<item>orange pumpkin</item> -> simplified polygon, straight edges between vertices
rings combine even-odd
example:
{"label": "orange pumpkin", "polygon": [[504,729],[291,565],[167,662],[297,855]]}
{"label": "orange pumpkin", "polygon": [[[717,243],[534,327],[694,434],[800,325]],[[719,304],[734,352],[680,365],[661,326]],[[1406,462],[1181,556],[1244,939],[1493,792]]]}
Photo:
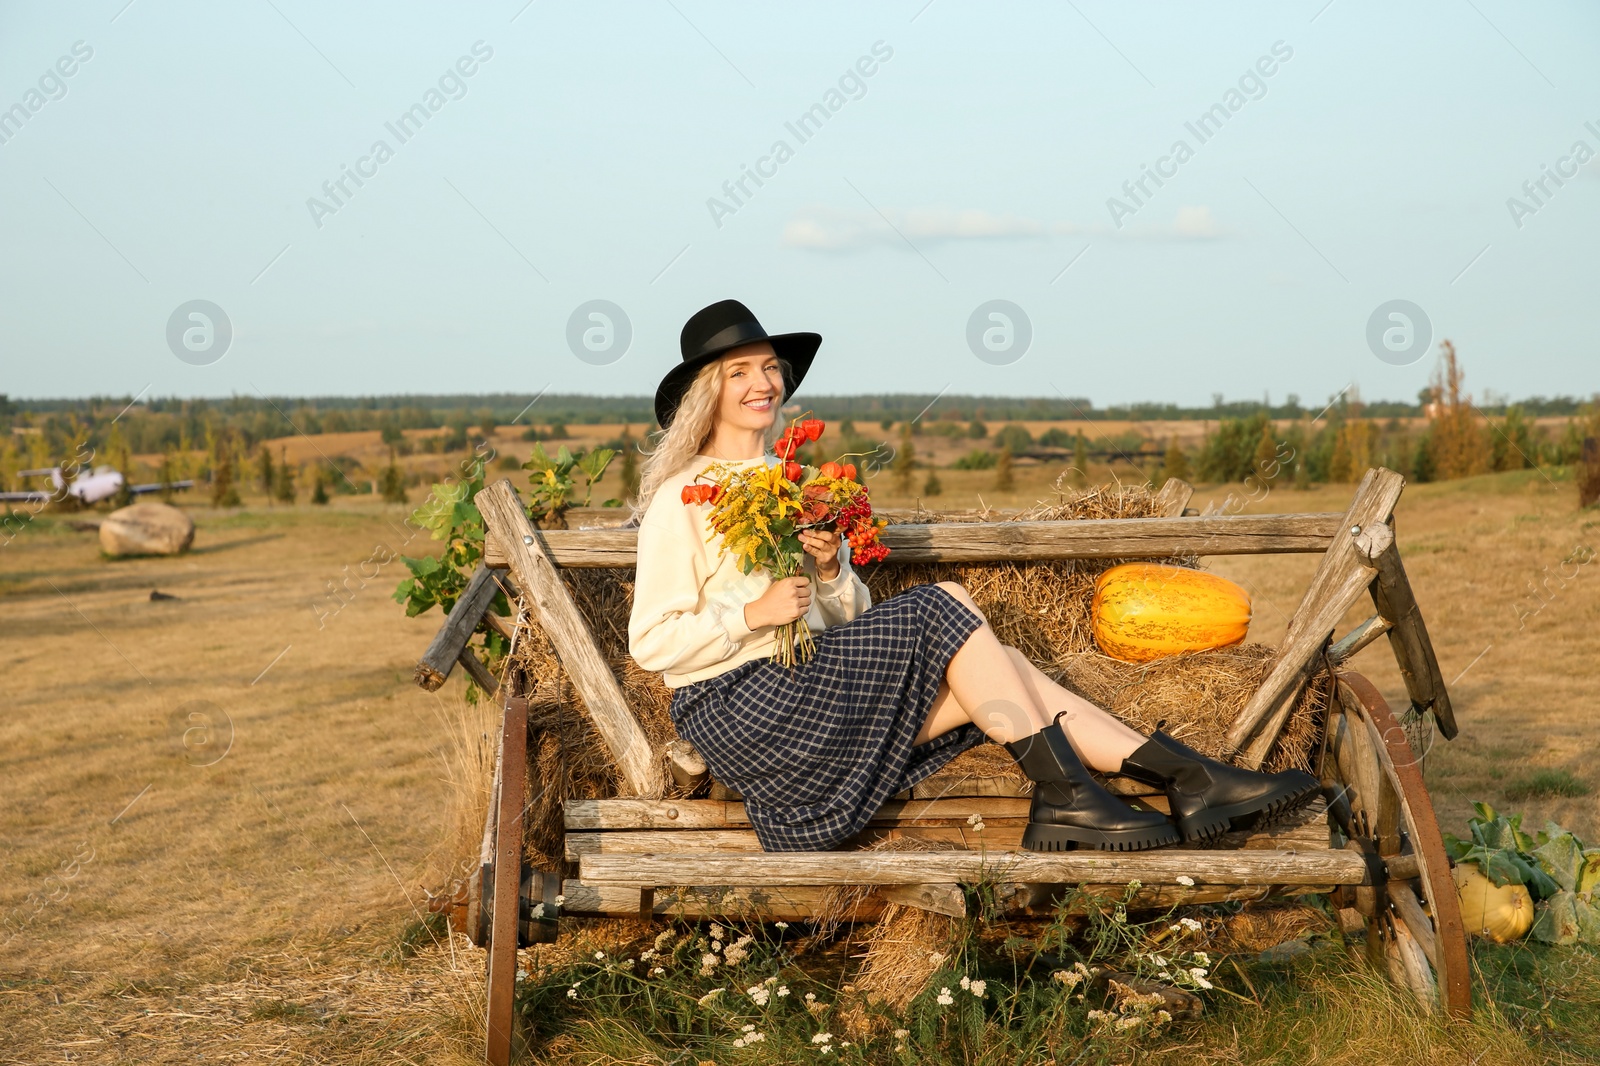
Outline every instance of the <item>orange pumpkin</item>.
{"label": "orange pumpkin", "polygon": [[1251,601],[1246,591],[1231,581],[1205,571],[1157,563],[1127,563],[1107,569],[1097,580],[1092,606],[1094,638],[1104,654],[1124,661],[1143,662],[1178,653],[1227,647],[1244,641],[1251,618]]}

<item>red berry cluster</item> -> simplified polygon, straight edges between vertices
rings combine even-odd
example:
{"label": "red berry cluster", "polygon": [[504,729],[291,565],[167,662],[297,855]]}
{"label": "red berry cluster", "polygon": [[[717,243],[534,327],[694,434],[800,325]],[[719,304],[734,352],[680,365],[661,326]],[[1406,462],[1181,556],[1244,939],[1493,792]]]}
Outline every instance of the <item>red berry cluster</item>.
{"label": "red berry cluster", "polygon": [[838,525],[851,547],[851,565],[875,562],[886,557],[890,549],[879,540],[879,531],[886,523],[881,519],[874,519],[868,493],[864,490],[838,512]]}

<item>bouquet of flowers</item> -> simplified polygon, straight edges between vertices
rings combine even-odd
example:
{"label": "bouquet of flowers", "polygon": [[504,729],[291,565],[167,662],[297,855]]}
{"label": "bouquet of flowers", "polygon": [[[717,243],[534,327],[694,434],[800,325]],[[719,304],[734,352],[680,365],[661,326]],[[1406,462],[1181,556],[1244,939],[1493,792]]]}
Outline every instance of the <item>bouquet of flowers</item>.
{"label": "bouquet of flowers", "polygon": [[[798,535],[803,529],[837,530],[850,545],[853,562],[874,562],[889,554],[877,535],[886,522],[873,516],[867,488],[857,480],[857,470],[852,463],[826,462],[813,468],[795,460],[801,445],[818,440],[826,428],[823,421],[808,417],[791,423],[774,449],[782,463],[741,468],[714,463],[682,491],[685,505],[711,504],[710,526],[723,537],[722,552],[733,552],[743,574],[763,566],[775,580],[799,575],[805,552]],[[809,661],[816,649],[804,617],[779,627],[773,658],[788,667]]]}

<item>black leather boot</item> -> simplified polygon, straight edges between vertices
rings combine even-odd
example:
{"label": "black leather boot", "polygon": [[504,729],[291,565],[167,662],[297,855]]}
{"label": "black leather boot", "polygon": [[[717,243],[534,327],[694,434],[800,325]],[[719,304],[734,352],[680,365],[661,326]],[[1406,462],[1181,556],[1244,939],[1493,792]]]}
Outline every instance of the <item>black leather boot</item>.
{"label": "black leather boot", "polygon": [[1119,774],[1166,789],[1173,815],[1187,842],[1212,839],[1233,827],[1242,827],[1301,805],[1320,791],[1318,779],[1299,769],[1268,774],[1237,767],[1206,757],[1161,731],[1159,726],[1146,743],[1124,760]]}
{"label": "black leather boot", "polygon": [[1004,745],[1035,785],[1022,847],[1036,851],[1060,851],[1083,847],[1124,851],[1139,850],[1178,843],[1180,836],[1166,816],[1159,811],[1136,809],[1104,788],[1081,762],[1058,722],[1054,721],[1036,733]]}

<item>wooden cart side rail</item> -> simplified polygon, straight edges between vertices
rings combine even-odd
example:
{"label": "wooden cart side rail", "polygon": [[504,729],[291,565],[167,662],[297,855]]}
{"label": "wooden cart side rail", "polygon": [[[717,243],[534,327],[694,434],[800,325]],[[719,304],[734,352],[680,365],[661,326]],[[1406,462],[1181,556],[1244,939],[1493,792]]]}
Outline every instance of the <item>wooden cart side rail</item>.
{"label": "wooden cart side rail", "polygon": [[[1198,516],[1038,521],[888,525],[882,532],[882,540],[891,550],[885,564],[1015,562],[1038,562],[1073,559],[1131,558],[1325,552],[1336,539],[1344,516],[1338,512],[1305,514]],[[538,530],[544,551],[557,566],[572,568],[630,568],[636,565],[637,530]],[[495,534],[486,545],[485,561],[488,566],[507,566],[508,549]]]}
{"label": "wooden cart side rail", "polygon": [[1037,883],[1177,884],[1180,875],[1206,885],[1314,884],[1361,885],[1368,874],[1365,859],[1355,852],[1330,850],[1255,850],[1233,851],[1162,849],[1143,853],[1072,852],[1059,854],[1030,852],[811,852],[723,855],[698,853],[590,854],[580,859],[579,879],[587,883],[627,884],[647,888],[684,884],[748,885],[886,885],[952,882],[975,883],[984,880]]}
{"label": "wooden cart side rail", "polygon": [[[834,891],[827,886],[757,886],[691,885],[655,890],[651,898],[651,916],[658,918],[749,918],[765,921],[795,921],[818,918],[835,910]],[[1238,900],[1254,900],[1333,891],[1333,885],[1210,885],[1190,887],[1175,885],[1142,885],[1129,902],[1130,909],[1166,909],[1177,906]],[[1053,916],[1058,901],[1075,889],[1080,894],[1072,910],[1081,911],[1095,904],[1096,898],[1121,900],[1127,892],[1127,884],[1002,883],[996,886],[995,899],[1003,912],[1045,918]],[[641,917],[641,890],[633,885],[589,882],[571,878],[562,881],[563,914],[588,917]],[[922,886],[879,886],[844,914],[844,921],[872,921],[880,917],[887,902],[901,901],[905,892],[921,892],[920,909],[934,909],[930,896],[939,891],[948,899],[962,894],[958,883]],[[940,908],[938,913],[951,913],[953,908]]]}
{"label": "wooden cart side rail", "polygon": [[507,543],[509,566],[524,599],[552,644],[597,731],[607,744],[625,787],[636,796],[662,795],[665,773],[597,642],[526,515],[509,480],[502,479],[480,491],[474,499],[489,532]]}

